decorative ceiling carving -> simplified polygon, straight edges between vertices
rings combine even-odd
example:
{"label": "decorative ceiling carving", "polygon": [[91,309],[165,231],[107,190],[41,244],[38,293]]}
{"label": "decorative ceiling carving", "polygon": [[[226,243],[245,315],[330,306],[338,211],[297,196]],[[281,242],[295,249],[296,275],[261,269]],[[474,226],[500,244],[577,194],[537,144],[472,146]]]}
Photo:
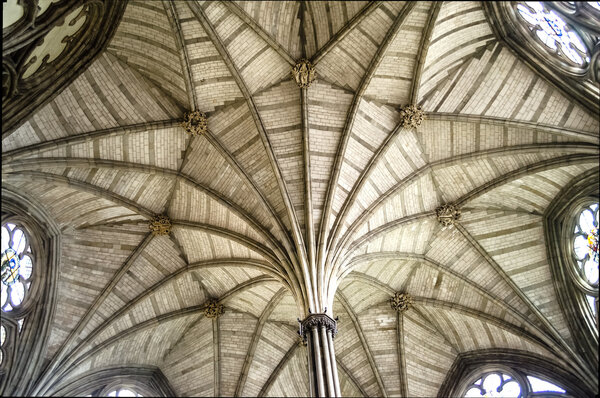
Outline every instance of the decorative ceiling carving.
{"label": "decorative ceiling carving", "polygon": [[[436,396],[457,357],[479,350],[514,350],[544,358],[584,391],[597,390],[596,340],[588,339],[584,348],[576,348],[581,336],[557,295],[546,249],[544,212],[560,190],[598,167],[598,114],[582,105],[495,36],[480,2],[267,2],[115,1],[128,7],[107,49],[63,90],[45,87],[39,92],[53,92],[46,106],[20,104],[28,112],[3,140],[2,188],[31,199],[55,221],[62,241],[53,254],[61,262],[49,283],[57,290],[44,303],[52,317],[27,358],[38,359],[35,382],[25,383],[12,376],[5,393],[41,395],[83,391],[81,383],[104,369],[134,368],[140,364],[157,366],[178,396],[308,396],[308,348],[299,343],[297,318],[304,319],[303,331],[314,325],[337,332],[334,345],[342,396]],[[59,43],[64,55],[76,47],[96,19],[92,5],[71,43]],[[60,10],[62,2],[48,2],[35,24]],[[60,21],[58,17],[27,45],[30,51]],[[61,63],[62,54],[24,80],[30,80]],[[64,18],[86,3],[81,1],[63,12]],[[20,19],[6,28],[18,29]]]}

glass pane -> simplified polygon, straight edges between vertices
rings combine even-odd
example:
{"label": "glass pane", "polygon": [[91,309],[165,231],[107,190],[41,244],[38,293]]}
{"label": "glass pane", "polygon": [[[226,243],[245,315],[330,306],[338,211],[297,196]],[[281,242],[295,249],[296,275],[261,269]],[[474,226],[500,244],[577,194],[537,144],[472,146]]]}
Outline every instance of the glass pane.
{"label": "glass pane", "polygon": [[14,231],[13,236],[13,249],[18,253],[16,254],[20,254],[24,251],[27,244],[27,240],[23,232],[19,229],[18,229]]}
{"label": "glass pane", "polygon": [[10,289],[11,291],[10,296],[11,294],[11,302],[13,306],[17,306],[20,305],[23,300],[25,292],[24,285],[20,282],[16,282],[16,283],[12,285]]}
{"label": "glass pane", "polygon": [[477,388],[471,388],[470,391],[469,389],[465,395],[465,397],[470,398],[478,397],[482,397],[482,396],[479,389]]}
{"label": "glass pane", "polygon": [[123,389],[119,391],[119,397],[136,397],[136,393],[128,389]]}
{"label": "glass pane", "polygon": [[19,271],[20,263],[19,258],[15,251],[11,247],[1,254],[1,278],[2,284],[9,286],[16,282],[19,278]]}
{"label": "glass pane", "polygon": [[6,336],[6,331],[4,326],[2,325],[0,325],[0,345],[1,347],[4,343]]}
{"label": "glass pane", "polygon": [[118,396],[115,394],[117,393],[116,390],[111,392],[107,395],[110,397],[114,397]]}
{"label": "glass pane", "polygon": [[598,283],[599,276],[599,272],[598,263],[595,262],[591,259],[589,259],[585,262],[584,267],[584,271],[586,278],[590,284],[594,285]]}
{"label": "glass pane", "polygon": [[501,383],[501,379],[499,375],[497,374],[491,374],[485,378],[482,385],[487,392],[491,392],[493,391],[495,392],[500,385]]}
{"label": "glass pane", "polygon": [[583,65],[585,60],[589,60],[589,54],[578,34],[569,27],[561,17],[552,10],[545,10],[540,2],[525,2],[532,10],[520,4],[516,6],[520,17],[530,26],[528,26],[537,36],[541,42],[552,50],[557,50],[559,43],[562,50],[556,53],[567,58],[576,64]]}
{"label": "glass pane", "polygon": [[574,243],[574,249],[576,257],[580,260],[581,260],[589,253],[589,249],[587,240],[584,236],[579,235],[575,238]]}
{"label": "glass pane", "polygon": [[565,390],[551,383],[532,376],[526,376],[531,384],[532,390],[533,392],[552,391],[556,392],[565,393]]}
{"label": "glass pane", "polygon": [[534,15],[531,14],[527,8],[521,5],[518,5],[517,8],[520,13],[521,17],[531,24],[533,24],[532,25],[537,23],[537,20]]}
{"label": "glass pane", "polygon": [[1,232],[1,252],[3,252],[8,248],[9,242],[9,234],[7,229],[3,226]]}
{"label": "glass pane", "polygon": [[33,265],[30,256],[26,255],[25,255],[20,262],[20,268],[19,270],[21,277],[25,279],[29,279],[32,273],[32,267]]}
{"label": "glass pane", "polygon": [[514,381],[513,381],[506,383],[503,387],[502,391],[497,394],[501,394],[499,395],[494,395],[500,397],[519,397],[521,392],[521,389],[518,383]]}
{"label": "glass pane", "polygon": [[17,323],[18,323],[19,332],[21,331],[23,326],[24,318],[20,319],[19,319]]}
{"label": "glass pane", "polygon": [[0,306],[4,307],[4,305],[6,302],[8,298],[7,290],[7,286],[4,283],[0,283],[1,291],[1,302]]}
{"label": "glass pane", "polygon": [[584,210],[581,214],[579,220],[579,224],[585,233],[589,233],[594,226],[593,227],[593,222],[594,218],[592,212],[589,210]]}

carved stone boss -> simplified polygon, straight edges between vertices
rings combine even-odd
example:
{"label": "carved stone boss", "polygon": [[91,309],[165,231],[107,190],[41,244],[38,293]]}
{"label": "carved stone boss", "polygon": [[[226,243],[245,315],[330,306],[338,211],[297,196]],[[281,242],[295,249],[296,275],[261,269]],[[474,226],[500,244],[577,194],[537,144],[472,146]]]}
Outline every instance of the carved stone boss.
{"label": "carved stone boss", "polygon": [[216,318],[224,313],[224,306],[221,304],[219,304],[218,300],[214,299],[209,299],[206,303],[205,305],[204,312],[205,317],[210,318]]}
{"label": "carved stone boss", "polygon": [[425,114],[420,105],[407,105],[400,109],[400,115],[401,119],[400,124],[401,127],[409,127],[416,128],[420,126],[422,122],[425,118]]}
{"label": "carved stone boss", "polygon": [[413,303],[413,299],[411,295],[407,293],[396,292],[390,299],[390,304],[392,308],[396,311],[400,312],[404,312],[411,307]]}
{"label": "carved stone boss", "polygon": [[299,87],[305,88],[310,86],[310,84],[315,80],[316,74],[314,67],[309,60],[305,59],[301,59],[292,69],[291,73],[293,78]]}
{"label": "carved stone boss", "polygon": [[164,215],[155,215],[149,222],[149,229],[154,236],[163,235],[167,235],[170,233],[172,226],[170,219]]}
{"label": "carved stone boss", "polygon": [[185,131],[192,136],[202,135],[207,132],[207,118],[205,113],[196,110],[191,112],[185,113],[184,118],[181,124]]}
{"label": "carved stone boss", "polygon": [[436,214],[437,220],[441,223],[443,227],[452,227],[459,220],[461,216],[461,212],[457,205],[449,204],[444,204],[436,209]]}

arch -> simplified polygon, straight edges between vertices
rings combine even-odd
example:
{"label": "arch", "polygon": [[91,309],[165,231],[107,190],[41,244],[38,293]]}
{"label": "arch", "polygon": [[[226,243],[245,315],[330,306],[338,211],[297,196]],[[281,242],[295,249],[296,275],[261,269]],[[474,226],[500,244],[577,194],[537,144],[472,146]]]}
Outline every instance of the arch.
{"label": "arch", "polygon": [[[18,338],[14,338],[14,346],[11,351],[10,369],[1,369],[0,395],[27,395],[32,384],[41,371],[43,356],[49,336],[51,321],[53,317],[57,292],[58,266],[60,259],[60,231],[54,220],[50,218],[39,204],[8,188],[2,187],[2,222],[9,218],[16,220],[28,230],[32,240],[31,244],[36,248],[35,258],[37,277],[36,286],[23,309],[13,314],[3,314],[3,318],[7,319],[14,318],[12,328],[17,324],[16,317],[22,318],[27,316],[27,322],[24,322]],[[22,380],[29,380],[24,384]]]}
{"label": "arch", "polygon": [[582,380],[558,363],[547,359],[538,355],[519,350],[497,349],[484,349],[471,351],[459,354],[449,370],[443,383],[438,392],[438,397],[459,396],[469,379],[474,373],[488,370],[508,367],[536,377],[551,380],[564,387],[568,393],[578,397],[594,397],[595,389],[588,380]]}
{"label": "arch", "polygon": [[[551,244],[546,245],[546,249],[555,290],[560,304],[574,339],[577,343],[575,348],[586,360],[591,372],[597,375],[598,367],[598,321],[593,319],[581,288],[570,271],[574,267],[570,256],[571,248],[572,220],[584,201],[594,198],[597,202],[599,195],[599,173],[598,169],[592,169],[574,178],[572,182],[563,188],[547,208],[543,218],[545,240]],[[598,295],[597,289],[593,294]]]}
{"label": "arch", "polygon": [[176,396],[175,391],[171,386],[169,382],[160,369],[156,367],[142,366],[118,366],[104,369],[89,371],[79,377],[61,388],[51,393],[57,396],[82,396],[96,392],[108,392],[109,390],[118,386],[126,386],[134,389],[143,396],[150,396],[169,397]]}

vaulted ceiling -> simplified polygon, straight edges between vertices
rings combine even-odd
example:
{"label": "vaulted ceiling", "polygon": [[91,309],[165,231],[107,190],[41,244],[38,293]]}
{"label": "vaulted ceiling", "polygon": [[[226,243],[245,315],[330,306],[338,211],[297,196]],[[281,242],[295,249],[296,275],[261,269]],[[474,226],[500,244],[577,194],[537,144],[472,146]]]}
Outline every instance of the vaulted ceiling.
{"label": "vaulted ceiling", "polygon": [[[307,396],[306,348],[299,344],[297,317],[304,317],[301,250],[317,252],[324,264],[318,285],[324,298],[331,296],[340,334],[334,340],[343,396],[435,396],[458,353],[489,348],[524,350],[589,375],[557,299],[546,251],[543,226],[543,212],[562,187],[598,166],[599,116],[576,104],[495,38],[480,2],[274,2],[130,1],[107,49],[73,82],[2,141],[2,185],[24,194],[44,207],[60,226],[62,242],[55,313],[45,358],[49,371],[39,391],[50,391],[90,370],[119,365],[153,365],[160,368],[178,395]],[[195,108],[208,115],[208,133],[191,137],[179,126],[184,113]],[[289,72],[299,58],[311,59],[318,77],[306,90],[299,89]],[[463,216],[455,228],[441,228],[434,209],[447,202],[461,207]],[[427,116],[419,128],[400,127],[400,107],[420,103]],[[148,232],[148,219],[161,212],[170,216],[174,227],[170,236],[154,236]],[[415,305],[401,317],[388,304],[395,291],[409,292]],[[204,317],[203,304],[210,298],[218,298],[226,310],[217,320]]]}

